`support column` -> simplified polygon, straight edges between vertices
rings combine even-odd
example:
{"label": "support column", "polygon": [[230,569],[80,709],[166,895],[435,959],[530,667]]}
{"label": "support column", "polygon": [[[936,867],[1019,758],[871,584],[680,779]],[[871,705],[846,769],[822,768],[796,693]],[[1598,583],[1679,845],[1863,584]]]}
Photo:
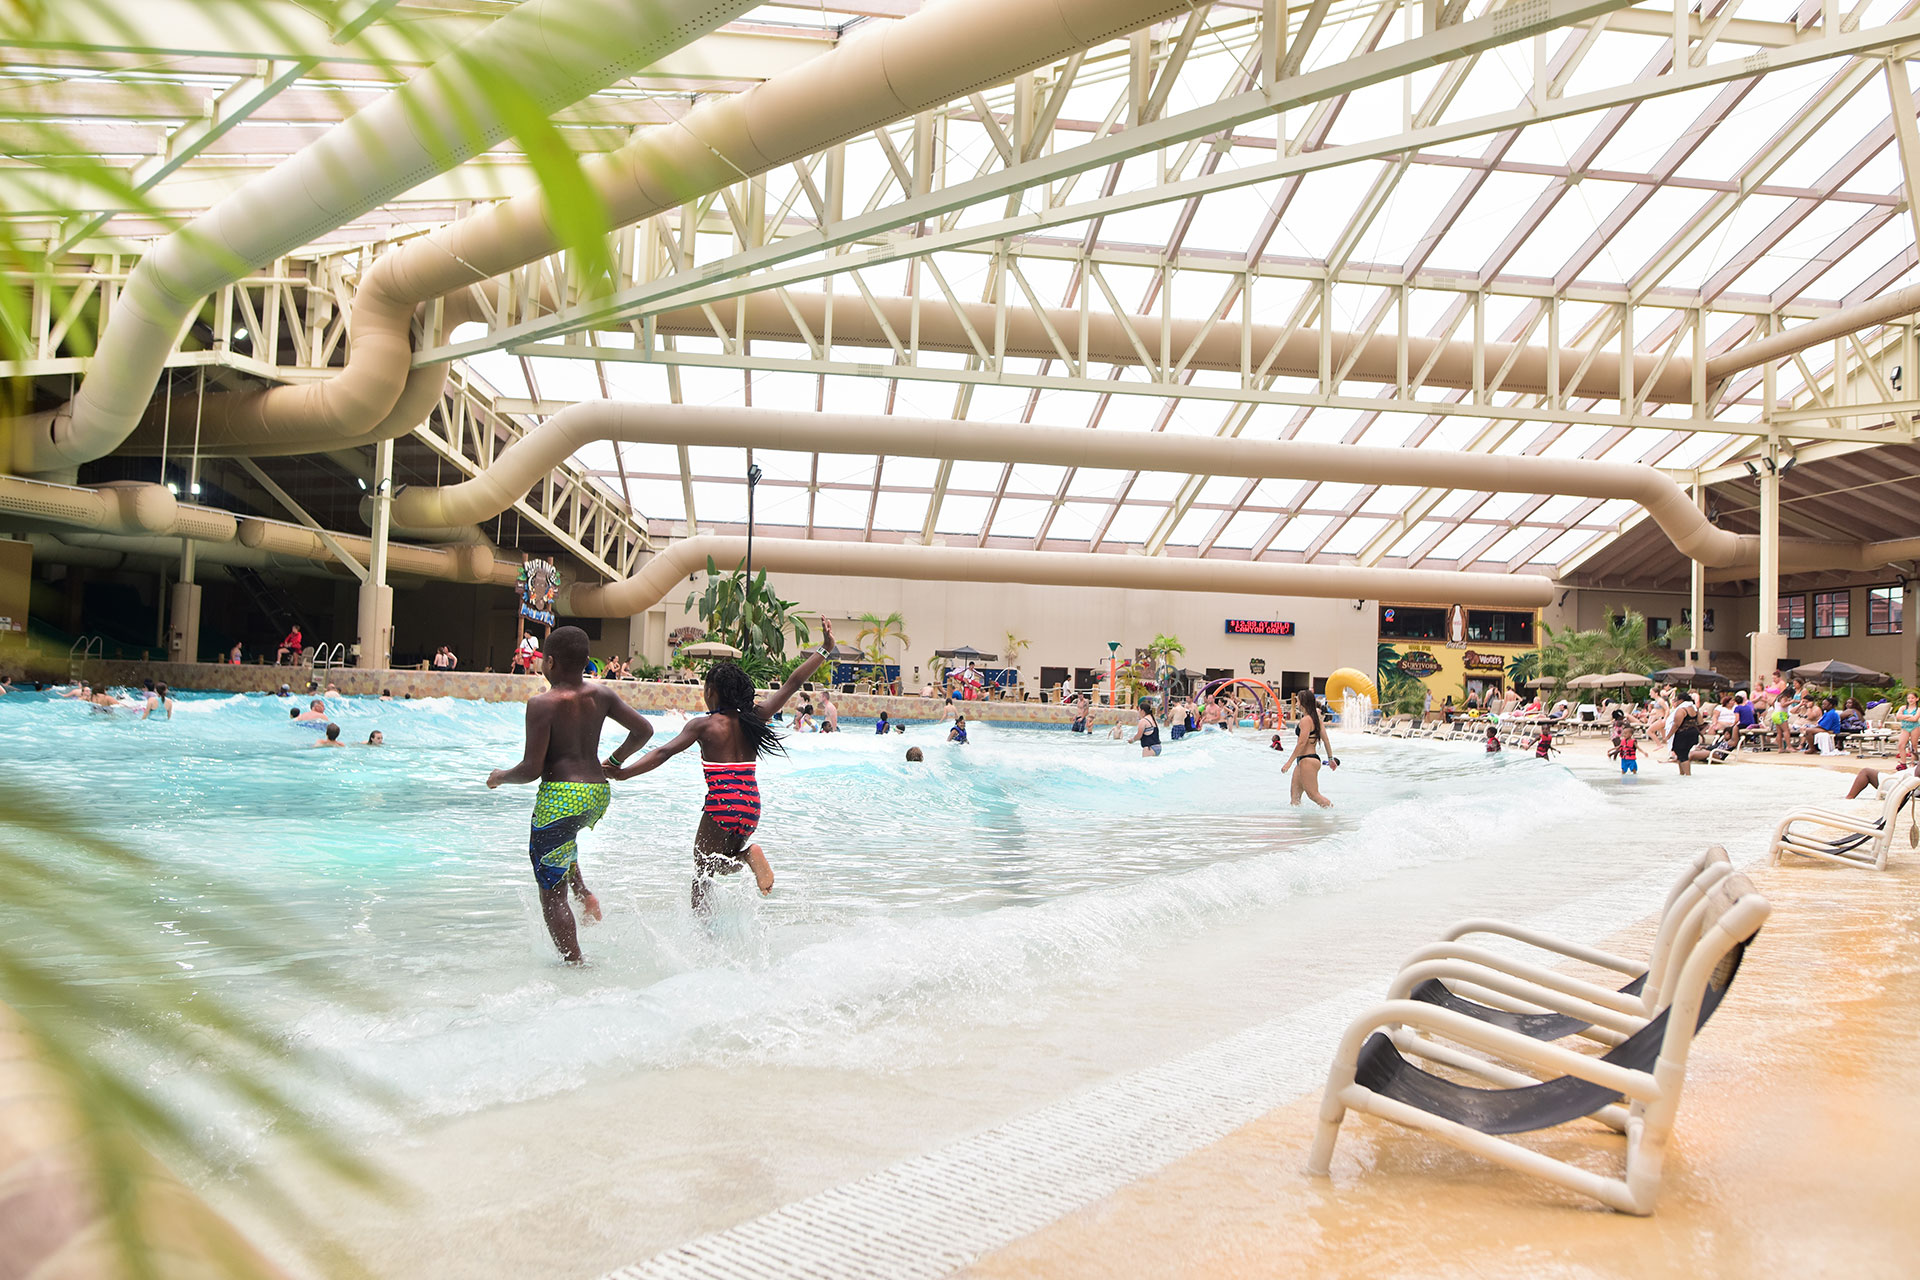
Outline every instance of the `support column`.
{"label": "support column", "polygon": [[198,662],[202,587],[186,578],[191,569],[183,569],[182,580],[173,585],[170,592],[169,613],[168,657],[171,661],[189,663]]}
{"label": "support column", "polygon": [[392,589],[386,584],[391,523],[393,444],[390,439],[376,444],[372,485],[372,533],[367,576],[359,590],[357,667],[364,669],[384,669],[391,665],[392,635]]}
{"label": "support column", "polygon": [[[1690,594],[1689,648],[1685,660],[1690,665],[1711,667],[1710,647],[1705,638],[1705,603],[1706,569],[1701,561],[1695,559],[1690,562]],[[1697,472],[1692,492],[1696,505],[1704,514],[1706,507],[1706,486],[1700,483]]]}
{"label": "support column", "polygon": [[1757,629],[1751,635],[1751,681],[1756,684],[1765,681],[1786,655],[1786,642],[1778,627],[1779,579],[1780,483],[1778,473],[1778,441],[1769,438],[1766,457],[1760,478],[1760,555]]}

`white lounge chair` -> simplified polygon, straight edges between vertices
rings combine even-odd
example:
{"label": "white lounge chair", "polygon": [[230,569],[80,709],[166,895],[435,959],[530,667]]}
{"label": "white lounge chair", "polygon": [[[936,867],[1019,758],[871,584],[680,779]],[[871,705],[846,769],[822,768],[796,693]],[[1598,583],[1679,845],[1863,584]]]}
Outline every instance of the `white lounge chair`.
{"label": "white lounge chair", "polygon": [[[1676,954],[1686,954],[1666,983],[1659,1013],[1602,1057],[1591,1056],[1456,1012],[1411,1000],[1390,1000],[1362,1014],[1342,1038],[1323,1096],[1318,1131],[1308,1163],[1309,1173],[1326,1176],[1346,1111],[1359,1110],[1438,1136],[1472,1153],[1572,1189],[1624,1213],[1650,1215],[1657,1199],[1663,1156],[1679,1107],[1687,1057],[1697,1030],[1723,999],[1747,945],[1770,913],[1770,906],[1742,874],[1725,874],[1690,912]],[[1621,1101],[1627,1103],[1625,1160],[1622,1176],[1607,1176],[1561,1161],[1498,1135],[1536,1131],[1593,1115]],[[1392,1035],[1399,1028],[1413,1029],[1427,1042],[1446,1042],[1461,1057],[1483,1053],[1505,1064],[1515,1083],[1487,1089],[1430,1073],[1406,1058]],[[1551,998],[1545,989],[1501,981],[1527,1000]]]}
{"label": "white lounge chair", "polygon": [[[1579,1034],[1612,1046],[1658,1012],[1686,927],[1686,920],[1712,886],[1733,871],[1725,849],[1715,845],[1688,862],[1670,888],[1659,915],[1659,925],[1646,959],[1631,959],[1523,926],[1490,919],[1470,919],[1454,925],[1438,940],[1410,954],[1389,989],[1388,999],[1417,999],[1485,1020],[1535,1038],[1551,1040]],[[1448,984],[1461,974],[1460,962],[1521,979],[1566,996],[1583,1007],[1605,1009],[1604,1016],[1584,1017],[1555,1001],[1555,1008],[1520,1006],[1497,991],[1471,990],[1472,982]],[[1566,958],[1618,973],[1630,981],[1615,989],[1547,969],[1542,966]],[[1468,939],[1481,935],[1507,939],[1542,954],[1520,958]]]}
{"label": "white lounge chair", "polygon": [[[1873,819],[1821,806],[1805,806],[1788,813],[1775,829],[1769,848],[1769,862],[1777,866],[1789,854],[1879,870],[1886,868],[1899,818],[1918,799],[1915,788],[1920,788],[1920,772],[1908,771],[1884,790],[1881,813]],[[1909,830],[1920,818],[1908,813]]]}

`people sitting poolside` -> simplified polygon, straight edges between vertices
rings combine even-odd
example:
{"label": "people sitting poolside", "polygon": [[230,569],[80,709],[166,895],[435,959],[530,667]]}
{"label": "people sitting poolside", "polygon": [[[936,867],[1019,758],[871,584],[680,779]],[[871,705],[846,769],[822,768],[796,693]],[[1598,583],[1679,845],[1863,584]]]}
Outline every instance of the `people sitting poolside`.
{"label": "people sitting poolside", "polygon": [[296,623],[278,647],[275,665],[285,665],[290,659],[295,666],[299,664],[304,648],[304,639],[300,628]]}
{"label": "people sitting poolside", "polygon": [[[1821,700],[1819,718],[1801,730],[1802,748],[1809,753],[1828,754],[1838,754],[1838,744],[1836,735],[1842,731],[1842,717],[1834,705],[1832,698]],[[1826,734],[1824,742],[1821,737]]]}

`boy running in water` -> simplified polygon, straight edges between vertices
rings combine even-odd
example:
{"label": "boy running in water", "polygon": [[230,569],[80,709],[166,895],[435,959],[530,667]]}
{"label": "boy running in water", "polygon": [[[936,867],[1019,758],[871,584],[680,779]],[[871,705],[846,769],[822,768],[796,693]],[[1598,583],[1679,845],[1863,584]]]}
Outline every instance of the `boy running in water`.
{"label": "boy running in water", "polygon": [[1543,759],[1549,759],[1551,751],[1555,750],[1551,728],[1543,725],[1534,744],[1536,758]]}
{"label": "boy running in water", "polygon": [[1630,725],[1623,728],[1608,756],[1619,759],[1622,776],[1632,774],[1637,776],[1637,744]]}
{"label": "boy running in water", "polygon": [[695,875],[692,886],[692,907],[705,916],[713,876],[737,873],[744,864],[752,868],[761,895],[771,894],[775,878],[761,846],[749,843],[762,815],[755,763],[761,755],[786,753],[768,722],[832,654],[834,643],[829,623],[821,619],[822,648],[808,655],[780,689],[756,705],[754,684],[743,670],[729,661],[715,662],[707,671],[703,690],[709,714],[691,719],[681,733],[636,763],[622,768],[617,757],[607,760],[607,772],[620,781],[646,773],[698,742],[708,789],[695,840]]}
{"label": "boy running in water", "polygon": [[616,762],[642,748],[653,735],[652,724],[605,686],[584,680],[589,638],[579,627],[563,626],[551,632],[543,658],[544,672],[552,688],[527,702],[526,747],[521,763],[489,773],[488,789],[540,780],[528,846],[546,923],[560,956],[569,964],[582,963],[574,916],[566,899],[570,885],[589,919],[600,920],[602,913],[596,897],[586,888],[577,864],[576,836],[583,827],[593,827],[606,811],[611,790],[597,756],[604,721],[610,718],[630,732],[609,759]]}

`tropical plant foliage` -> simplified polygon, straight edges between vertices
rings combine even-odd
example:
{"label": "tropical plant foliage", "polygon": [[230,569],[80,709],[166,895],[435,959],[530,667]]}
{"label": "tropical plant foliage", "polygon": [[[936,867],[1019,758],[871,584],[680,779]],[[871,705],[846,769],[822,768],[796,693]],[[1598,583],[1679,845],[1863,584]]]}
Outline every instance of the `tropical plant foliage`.
{"label": "tropical plant foliage", "polygon": [[[128,1277],[157,1277],[165,1273],[152,1238],[197,1251],[222,1274],[245,1278],[271,1271],[217,1216],[183,1203],[153,1167],[153,1157],[197,1181],[232,1172],[214,1152],[234,1142],[208,1116],[218,1114],[243,1133],[273,1130],[292,1155],[366,1188],[383,1186],[375,1171],[298,1100],[324,1088],[337,1096],[343,1079],[360,1101],[378,1106],[390,1101],[381,1090],[226,1000],[202,975],[216,965],[241,966],[270,958],[284,979],[324,991],[329,999],[365,1006],[361,993],[316,963],[287,965],[287,955],[320,950],[317,939],[289,937],[283,922],[270,934],[246,923],[262,904],[249,889],[157,864],[120,841],[91,833],[87,816],[0,782],[0,870],[8,889],[0,901],[0,1007],[0,1028],[17,1031],[31,1059],[42,1065],[49,1103],[72,1132],[94,1204],[75,1211],[97,1215]],[[283,1223],[287,1237],[311,1242],[329,1275],[358,1273],[346,1254],[269,1169],[248,1180],[263,1209]],[[193,943],[191,966],[155,940],[156,907],[175,917],[172,934]],[[186,1088],[155,1089],[162,1077],[204,1095],[197,1106],[183,1100]],[[95,971],[104,964],[117,978],[103,983]],[[7,1262],[7,1241],[0,1238],[0,1264]]]}
{"label": "tropical plant foliage", "polygon": [[1003,641],[1003,662],[1006,667],[1018,667],[1020,663],[1020,656],[1032,643],[1028,640],[1020,637],[1010,629],[1005,635]]}
{"label": "tropical plant foliage", "polygon": [[1399,665],[1402,655],[1394,645],[1380,642],[1377,647],[1376,672],[1378,689],[1381,699],[1381,712],[1389,714],[1411,714],[1424,712],[1428,688],[1421,679],[1401,669]]}
{"label": "tropical plant foliage", "polygon": [[870,612],[861,614],[857,620],[861,625],[855,636],[855,644],[860,647],[868,660],[884,666],[887,662],[886,648],[889,642],[896,641],[903,647],[911,645],[910,638],[905,631],[903,615],[896,610],[883,617]]}
{"label": "tropical plant foliage", "polygon": [[1550,625],[1543,624],[1544,641],[1540,655],[1540,673],[1564,681],[1584,675],[1623,671],[1644,674],[1659,668],[1665,659],[1661,650],[1648,642],[1645,616],[1634,610],[1624,610],[1617,614],[1609,613],[1599,629],[1555,631]]}
{"label": "tropical plant foliage", "polygon": [[696,611],[706,628],[706,638],[721,640],[741,650],[745,658],[760,656],[777,662],[785,656],[789,632],[799,646],[810,641],[809,627],[797,611],[796,602],[782,599],[770,589],[764,569],[750,582],[743,566],[726,573],[719,571],[712,556],[708,558],[706,587],[689,594],[685,607]]}

